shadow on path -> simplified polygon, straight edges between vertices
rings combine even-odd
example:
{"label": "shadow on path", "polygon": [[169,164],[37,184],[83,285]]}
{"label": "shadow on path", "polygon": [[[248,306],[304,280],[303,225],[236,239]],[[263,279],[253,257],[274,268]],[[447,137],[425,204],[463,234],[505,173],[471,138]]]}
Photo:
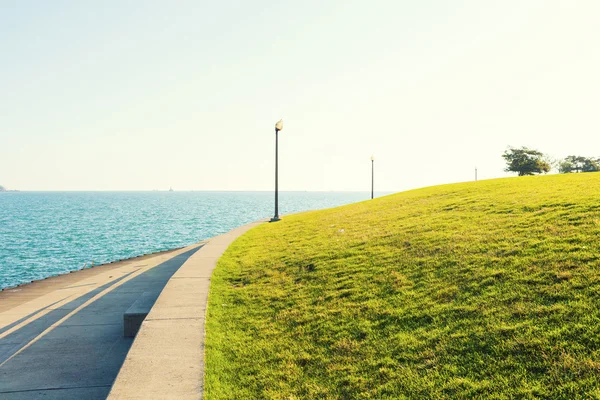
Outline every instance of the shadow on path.
{"label": "shadow on path", "polygon": [[[126,282],[80,310],[33,344],[19,353],[24,347],[52,325],[99,293],[129,276],[132,272],[114,280],[44,315],[0,340],[0,399],[29,399],[42,397],[46,399],[105,399],[134,339],[123,337],[123,314],[145,291],[155,301],[170,278],[189,257],[203,246],[200,246],[170,259]],[[18,322],[10,325],[15,327]],[[42,309],[30,315],[39,313]]]}

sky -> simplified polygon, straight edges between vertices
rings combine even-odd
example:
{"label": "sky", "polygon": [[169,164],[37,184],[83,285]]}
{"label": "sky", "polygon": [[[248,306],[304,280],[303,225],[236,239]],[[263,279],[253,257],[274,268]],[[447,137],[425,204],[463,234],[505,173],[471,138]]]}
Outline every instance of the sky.
{"label": "sky", "polygon": [[338,191],[370,191],[371,155],[375,157],[375,191],[395,192],[424,186],[472,180],[477,167],[480,180],[506,176],[502,154],[510,146],[535,148],[559,160],[569,155],[600,156],[600,2],[596,0],[474,0],[470,1],[398,0],[208,1],[96,0],[0,0],[0,185],[19,190],[235,190],[273,190],[274,181],[274,123],[283,117],[285,127],[279,134],[279,190]]}

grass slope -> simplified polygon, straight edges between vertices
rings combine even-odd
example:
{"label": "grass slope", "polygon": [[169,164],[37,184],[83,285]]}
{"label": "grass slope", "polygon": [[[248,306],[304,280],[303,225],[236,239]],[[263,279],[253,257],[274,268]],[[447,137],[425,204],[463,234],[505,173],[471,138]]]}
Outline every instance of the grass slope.
{"label": "grass slope", "polygon": [[208,400],[225,399],[516,398],[600,398],[600,173],[502,179],[425,188],[352,205],[286,217],[280,223],[260,225],[234,242],[219,262],[212,279],[206,329],[206,396]]}

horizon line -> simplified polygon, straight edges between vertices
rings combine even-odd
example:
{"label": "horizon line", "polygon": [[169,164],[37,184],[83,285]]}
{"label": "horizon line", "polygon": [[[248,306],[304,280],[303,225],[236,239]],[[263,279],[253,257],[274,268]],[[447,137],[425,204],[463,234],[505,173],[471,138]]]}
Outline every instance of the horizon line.
{"label": "horizon line", "polygon": [[[11,189],[6,191],[3,193],[14,192],[12,193],[19,192],[65,192],[240,192],[273,193],[275,192],[272,190],[207,190],[203,189],[199,190],[197,189],[177,190],[169,191],[171,190],[143,189],[105,189],[93,189],[75,190],[71,189],[65,190],[25,190]],[[338,192],[355,193],[370,193],[370,190],[279,190],[280,193],[285,192],[295,192],[328,193],[333,192],[340,193]],[[382,190],[376,190],[375,193],[394,193],[398,191]]]}

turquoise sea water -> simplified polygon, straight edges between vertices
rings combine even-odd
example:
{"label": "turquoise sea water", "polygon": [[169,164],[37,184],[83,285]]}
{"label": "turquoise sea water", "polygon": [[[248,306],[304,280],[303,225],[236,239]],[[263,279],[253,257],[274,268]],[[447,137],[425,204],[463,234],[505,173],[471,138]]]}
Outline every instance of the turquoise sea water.
{"label": "turquoise sea water", "polygon": [[[158,251],[185,246],[226,232],[238,226],[273,215],[273,193],[265,192],[9,192],[0,194],[0,289],[35,280],[87,267]],[[326,208],[366,200],[371,196],[369,192],[281,192],[280,197],[280,214]]]}

